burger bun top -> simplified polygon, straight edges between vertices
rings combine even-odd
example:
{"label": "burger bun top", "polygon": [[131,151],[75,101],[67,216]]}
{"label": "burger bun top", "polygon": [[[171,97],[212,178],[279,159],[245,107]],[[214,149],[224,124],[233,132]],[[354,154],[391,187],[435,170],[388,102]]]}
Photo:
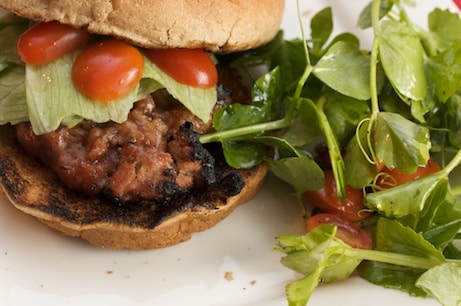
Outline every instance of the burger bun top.
{"label": "burger bun top", "polygon": [[150,1],[136,0],[132,1],[122,0],[105,0],[101,1],[79,0],[0,0],[0,7],[13,12],[18,15],[36,21],[50,21],[55,20],[79,28],[84,28],[94,33],[113,36],[141,47],[156,49],[173,48],[203,48],[210,51],[226,53],[250,49],[265,44],[273,38],[279,29],[283,13],[284,0],[262,0],[252,1],[230,0],[201,1],[183,0],[154,0]]}

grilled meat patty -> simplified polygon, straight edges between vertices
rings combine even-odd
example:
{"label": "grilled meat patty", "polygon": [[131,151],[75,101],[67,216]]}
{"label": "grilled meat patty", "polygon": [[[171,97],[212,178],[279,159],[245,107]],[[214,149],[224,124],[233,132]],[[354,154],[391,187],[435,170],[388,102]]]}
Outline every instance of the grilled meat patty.
{"label": "grilled meat patty", "polygon": [[[135,103],[126,121],[122,123],[96,123],[89,121],[84,121],[72,128],[62,126],[56,131],[42,135],[34,135],[30,123],[21,123],[16,126],[18,140],[30,156],[38,159],[53,170],[59,178],[67,187],[90,196],[103,195],[114,202],[124,203],[160,199],[187,192],[192,189],[206,190],[217,182],[215,160],[209,152],[199,141],[199,135],[211,130],[210,123],[204,123],[193,115],[183,106],[164,91],[159,91]],[[219,85],[216,109],[226,103],[231,103],[230,92]],[[233,190],[237,193],[241,190]]]}

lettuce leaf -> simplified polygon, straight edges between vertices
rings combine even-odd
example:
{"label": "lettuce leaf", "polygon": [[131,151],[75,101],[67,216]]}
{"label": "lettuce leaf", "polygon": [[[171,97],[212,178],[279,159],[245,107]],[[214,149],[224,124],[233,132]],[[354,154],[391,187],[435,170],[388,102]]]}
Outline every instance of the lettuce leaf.
{"label": "lettuce leaf", "polygon": [[[74,59],[79,55],[79,50],[46,64],[22,66],[14,51],[0,53],[0,124],[30,121],[35,134],[43,134],[56,130],[62,124],[71,127],[86,119],[100,123],[111,121],[120,123],[126,120],[129,112],[134,103],[148,94],[164,87],[172,96],[178,100],[195,115],[204,121],[209,121],[211,111],[216,102],[217,97],[216,88],[205,89],[193,87],[177,82],[146,58],[144,58],[144,72],[140,82],[135,88],[125,96],[117,100],[103,103],[90,99],[74,87],[71,77],[71,71]],[[25,26],[17,22],[10,22],[2,17],[0,25],[11,24],[2,28],[0,32],[6,32],[5,50],[15,50],[16,41]]]}

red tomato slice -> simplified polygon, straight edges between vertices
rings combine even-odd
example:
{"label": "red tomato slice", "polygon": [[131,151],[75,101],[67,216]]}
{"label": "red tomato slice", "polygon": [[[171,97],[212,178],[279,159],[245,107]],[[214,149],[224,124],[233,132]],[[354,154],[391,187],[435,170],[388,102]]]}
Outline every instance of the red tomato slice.
{"label": "red tomato slice", "polygon": [[381,168],[381,173],[376,183],[379,187],[385,189],[400,185],[405,183],[428,175],[439,171],[440,167],[434,159],[430,158],[426,166],[424,167],[418,167],[415,172],[411,173],[404,172],[398,169],[389,169],[385,166]]}
{"label": "red tomato slice", "polygon": [[50,21],[52,22],[37,23],[21,35],[17,44],[17,51],[22,60],[23,61],[28,64],[41,64],[49,62],[86,45],[90,40],[92,36],[90,33],[82,30],[73,28],[67,25],[62,24],[56,21]]}
{"label": "red tomato slice", "polygon": [[157,66],[178,82],[196,87],[205,88],[211,88],[217,85],[218,79],[218,73],[215,65],[208,53],[201,49],[185,49],[180,48],[176,49],[154,50],[145,50],[146,56]]}
{"label": "red tomato slice", "polygon": [[144,65],[142,54],[134,47],[118,40],[111,39],[99,42],[92,45],[81,52],[73,64],[72,77],[75,86],[84,94],[98,101],[110,101],[122,97],[131,91],[141,78],[143,73]]}
{"label": "red tomato slice", "polygon": [[360,189],[355,189],[349,186],[346,186],[346,199],[339,199],[337,196],[336,185],[333,173],[330,169],[324,172],[325,176],[325,183],[324,187],[318,190],[305,192],[308,202],[317,207],[324,212],[326,212],[338,215],[347,220],[353,222],[359,221],[365,219],[371,215],[364,205],[364,200],[363,191]]}
{"label": "red tomato slice", "polygon": [[308,219],[306,223],[306,227],[308,231],[322,224],[333,224],[337,226],[337,230],[336,237],[340,239],[351,246],[355,248],[366,249],[372,249],[373,244],[371,236],[364,230],[359,227],[353,223],[346,220],[337,215],[324,213],[320,213],[312,216]]}

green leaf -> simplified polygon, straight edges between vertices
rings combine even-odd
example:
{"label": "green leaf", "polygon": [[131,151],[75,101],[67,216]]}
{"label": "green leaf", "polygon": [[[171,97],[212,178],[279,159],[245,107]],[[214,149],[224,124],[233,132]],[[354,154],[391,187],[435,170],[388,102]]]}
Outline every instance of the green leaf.
{"label": "green leaf", "polygon": [[287,297],[290,305],[305,305],[309,299],[313,291],[318,285],[320,281],[325,282],[330,282],[348,278],[362,260],[347,255],[347,250],[351,250],[352,248],[335,237],[337,228],[331,224],[323,224],[302,235],[280,235],[278,238],[278,244],[275,249],[286,254],[281,260],[282,264],[306,276],[302,279],[291,283],[287,285]]}
{"label": "green leaf", "polygon": [[403,225],[397,221],[384,218],[380,218],[376,227],[375,242],[375,248],[378,250],[414,256],[429,259],[432,264],[435,265],[445,262],[445,259],[442,253],[426,240],[419,234],[409,227]]}
{"label": "green leaf", "polygon": [[213,117],[213,126],[216,131],[223,131],[230,130],[235,128],[247,126],[252,125],[259,123],[263,121],[266,115],[259,107],[252,105],[246,105],[237,103],[235,104],[227,105],[219,110]]}
{"label": "green leaf", "polygon": [[360,100],[366,100],[370,98],[369,74],[370,68],[370,61],[368,56],[362,52],[357,45],[343,41],[339,41],[331,46],[314,67],[313,74],[327,85],[342,94]]}
{"label": "green leaf", "polygon": [[375,149],[377,157],[390,169],[397,168],[405,172],[414,172],[418,166],[425,166],[430,156],[429,151],[431,146],[429,130],[425,127],[414,123],[408,120],[396,113],[380,112],[377,116],[375,123],[374,133],[375,141]]}
{"label": "green leaf", "polygon": [[23,62],[19,59],[17,52],[17,42],[19,37],[30,25],[30,21],[24,18],[19,17],[11,13],[6,13],[0,16],[0,36],[2,40],[2,47],[0,50],[0,71],[2,71],[6,68],[11,64],[16,64],[22,66],[24,66]]}
{"label": "green leaf", "polygon": [[281,79],[280,68],[275,68],[268,72],[264,74],[258,78],[252,88],[252,106],[258,107],[261,114],[261,121],[265,121],[279,119],[281,114],[281,108],[282,96],[283,92]]}
{"label": "green leaf", "polygon": [[[446,127],[443,125],[444,128],[448,128],[448,136],[449,144],[456,148],[461,148],[461,95],[455,95],[449,99],[443,106],[446,107],[445,114],[445,118],[447,122],[447,126]],[[447,141],[444,137],[441,141]],[[445,121],[442,121],[442,124],[445,124]],[[439,118],[437,116],[436,120]]]}
{"label": "green leaf", "polygon": [[451,46],[447,48],[441,53],[429,59],[427,64],[430,72],[431,82],[433,84],[437,98],[442,102],[444,102],[458,91],[461,86],[461,40],[455,43]]}
{"label": "green leaf", "polygon": [[280,179],[293,186],[297,194],[300,195],[307,191],[320,189],[324,184],[324,175],[322,169],[317,165],[313,159],[305,156],[298,157],[283,158],[278,160],[269,161],[271,171]]}
{"label": "green leaf", "polygon": [[319,266],[317,266],[313,273],[310,274],[299,280],[287,284],[286,289],[286,294],[288,301],[288,306],[306,306],[313,292],[318,285],[319,281],[320,275],[323,269]]}
{"label": "green leaf", "polygon": [[335,122],[331,126],[333,132],[339,144],[343,147],[346,145],[355,133],[357,125],[364,119],[370,115],[370,107],[368,101],[354,99],[340,94],[338,92],[327,89],[324,94],[325,96],[325,101],[323,108],[325,114],[330,122]]}
{"label": "green leaf", "polygon": [[[456,243],[456,240],[455,240],[449,244],[447,246],[444,250],[444,254],[446,258],[454,259],[458,259],[461,260],[461,249],[459,249],[454,245],[454,241]],[[459,237],[458,239],[460,239]],[[459,233],[458,234],[459,236]]]}
{"label": "green leaf", "polygon": [[439,51],[443,51],[450,46],[456,41],[461,40],[461,33],[459,30],[461,27],[461,18],[457,12],[451,12],[447,9],[443,10],[439,8],[435,8],[428,16],[428,27],[430,31],[433,43],[435,49]]}
{"label": "green leaf", "polygon": [[375,176],[377,172],[376,165],[372,164],[366,157],[365,154],[370,157],[371,155],[368,145],[368,123],[366,123],[361,125],[356,134],[347,145],[346,149],[346,153],[344,158],[345,170],[344,172],[346,183],[352,187],[358,189],[368,186]]}
{"label": "green leaf", "polygon": [[[371,15],[372,6],[372,2],[370,1],[368,5],[363,9],[359,15],[358,22],[358,27],[361,29],[366,29],[371,27],[372,26]],[[391,10],[393,3],[393,1],[383,0],[380,4],[380,19],[384,16]]]}
{"label": "green leaf", "polygon": [[320,53],[322,48],[329,38],[333,30],[333,26],[332,11],[331,7],[327,7],[322,10],[316,13],[314,17],[311,20],[311,35],[313,48],[312,46],[312,52],[316,53]]}
{"label": "green leaf", "polygon": [[280,78],[282,87],[285,93],[289,94],[295,90],[298,81],[304,72],[306,65],[307,65],[304,47],[305,43],[304,41],[297,39],[295,40],[285,41],[275,53],[272,59],[270,69],[277,67],[279,67],[281,76]]}
{"label": "green leaf", "polygon": [[256,124],[274,119],[278,119],[280,115],[281,110],[282,90],[280,86],[280,73],[278,68],[274,68],[273,70],[262,75],[255,83],[252,88],[252,104],[249,105],[236,103],[222,107],[213,117],[213,126],[216,131],[224,131]]}
{"label": "green leaf", "polygon": [[409,217],[407,225],[415,226],[430,198],[432,192],[436,191],[440,184],[443,186],[446,182],[447,178],[444,173],[436,173],[419,179],[381,191],[367,194],[365,198],[365,205],[369,208],[378,212],[382,215],[389,218],[400,218]]}
{"label": "green leaf", "polygon": [[[461,229],[461,202],[454,199],[448,188],[440,188],[439,194],[444,192],[446,193],[439,196],[444,196],[442,201],[435,205],[431,205],[431,209],[423,216],[424,223],[421,220],[418,225],[418,230],[423,233],[424,238],[440,250],[444,250],[453,240],[456,235]],[[422,222],[425,225],[422,229]]]}
{"label": "green leaf", "polygon": [[290,157],[311,157],[307,153],[303,152],[296,148],[285,139],[273,136],[268,136],[264,135],[262,136],[256,136],[255,139],[258,142],[271,147],[277,150],[277,154],[279,157],[279,159]]}
{"label": "green leaf", "polygon": [[300,147],[311,143],[321,135],[323,134],[319,125],[318,112],[317,107],[312,100],[304,98],[295,99],[290,101],[291,108],[289,111],[291,118],[289,126],[285,129],[281,131],[280,136],[281,137],[294,146]]}
{"label": "green leaf", "polygon": [[267,148],[257,143],[246,141],[240,141],[224,140],[221,142],[226,163],[232,167],[239,169],[248,169],[262,162],[264,158],[268,155]]}
{"label": "green leaf", "polygon": [[385,20],[380,23],[377,33],[379,41],[379,54],[382,65],[387,76],[395,89],[404,100],[424,100],[427,93],[427,83],[424,68],[424,53],[418,36],[409,25],[393,20]]}
{"label": "green leaf", "polygon": [[417,281],[416,285],[422,288],[436,298],[442,305],[449,306],[454,306],[461,305],[461,263],[444,263],[433,268],[424,273]]}
{"label": "green leaf", "polygon": [[364,279],[376,285],[388,288],[400,290],[408,293],[413,296],[427,297],[427,293],[420,288],[416,287],[415,283],[425,270],[423,269],[417,269],[390,264],[372,261],[364,261],[358,268],[359,275]]}
{"label": "green leaf", "polygon": [[415,286],[417,280],[425,270],[416,269],[398,266],[379,262],[364,262],[358,269],[360,277],[361,277],[372,283],[386,288],[397,289],[408,293],[413,296],[427,297],[427,293],[423,290]]}
{"label": "green leaf", "polygon": [[16,124],[20,122],[28,121],[28,113],[25,94],[24,79],[24,66],[11,63],[0,72],[0,124],[4,124],[9,123]]}

